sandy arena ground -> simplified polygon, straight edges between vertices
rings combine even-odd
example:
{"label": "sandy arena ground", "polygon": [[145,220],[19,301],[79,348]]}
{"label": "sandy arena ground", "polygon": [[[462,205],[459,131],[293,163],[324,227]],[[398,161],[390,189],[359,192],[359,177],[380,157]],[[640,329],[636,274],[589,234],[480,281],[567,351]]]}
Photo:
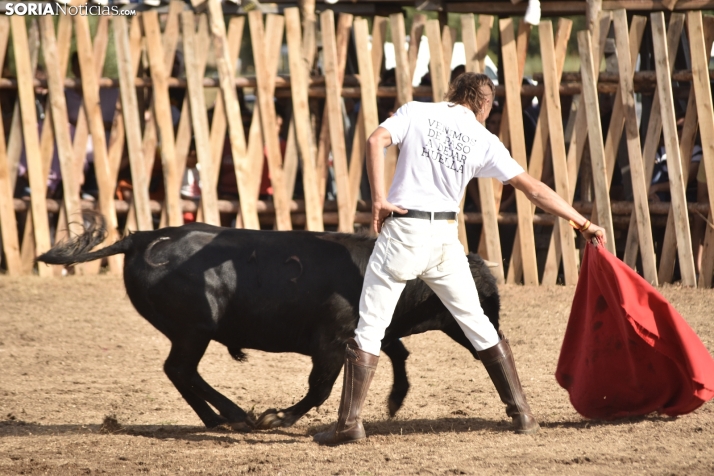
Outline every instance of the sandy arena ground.
{"label": "sandy arena ground", "polygon": [[[312,443],[311,435],[327,426],[335,416],[341,388],[341,376],[325,406],[312,411],[292,428],[250,433],[207,431],[162,372],[170,343],[133,310],[119,277],[102,276],[44,280],[0,278],[0,474],[9,474],[327,474],[714,474],[714,406],[711,402],[689,415],[675,419],[657,416],[610,422],[584,420],[576,413],[553,377],[574,290],[570,287],[540,288],[502,287],[502,327],[511,340],[527,394],[543,429],[534,436],[518,436],[509,432],[503,408],[481,364],[439,332],[405,338],[405,344],[412,354],[407,363],[412,389],[395,420],[387,417],[386,400],[392,378],[388,358],[383,358],[370,392],[364,414],[369,439],[362,444],[326,449]],[[258,414],[268,408],[289,406],[305,394],[310,363],[307,357],[248,351],[248,362],[238,364],[221,345],[212,344],[199,369],[206,380],[242,407]],[[702,338],[711,353],[714,349],[714,292],[668,287],[662,291]],[[103,425],[106,416],[115,416],[118,425]]]}

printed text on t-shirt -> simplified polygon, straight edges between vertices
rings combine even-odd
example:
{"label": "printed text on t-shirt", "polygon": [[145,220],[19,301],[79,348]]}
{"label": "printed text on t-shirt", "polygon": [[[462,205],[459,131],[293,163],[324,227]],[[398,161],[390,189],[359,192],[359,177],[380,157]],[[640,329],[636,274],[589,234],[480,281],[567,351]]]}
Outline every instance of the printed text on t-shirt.
{"label": "printed text on t-shirt", "polygon": [[422,156],[438,162],[447,168],[455,171],[462,174],[467,156],[471,150],[470,144],[474,141],[470,137],[446,126],[436,120],[428,119],[429,125],[426,144],[423,147]]}

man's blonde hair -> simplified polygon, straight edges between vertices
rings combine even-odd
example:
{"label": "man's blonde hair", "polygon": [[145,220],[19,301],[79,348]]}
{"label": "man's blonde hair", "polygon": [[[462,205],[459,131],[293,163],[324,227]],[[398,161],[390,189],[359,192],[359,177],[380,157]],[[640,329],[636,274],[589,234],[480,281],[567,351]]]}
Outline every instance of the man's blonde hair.
{"label": "man's blonde hair", "polygon": [[484,107],[489,98],[482,90],[482,86],[488,86],[491,92],[491,99],[495,92],[495,86],[489,77],[485,74],[468,72],[460,75],[451,82],[449,89],[444,99],[452,103],[462,105],[470,109],[476,114]]}

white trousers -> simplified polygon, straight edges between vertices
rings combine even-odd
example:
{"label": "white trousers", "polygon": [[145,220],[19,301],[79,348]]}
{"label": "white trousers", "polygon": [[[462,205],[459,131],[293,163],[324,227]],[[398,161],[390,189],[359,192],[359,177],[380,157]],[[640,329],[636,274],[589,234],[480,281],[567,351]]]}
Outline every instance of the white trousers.
{"label": "white trousers", "polygon": [[386,328],[390,323],[399,298],[408,280],[419,278],[431,288],[454,317],[475,349],[481,351],[496,345],[500,339],[495,329],[481,308],[476,288],[463,247],[458,239],[457,223],[453,220],[435,220],[408,218],[388,218],[385,222],[367,266],[359,307],[360,317],[355,339],[362,350],[378,357]]}

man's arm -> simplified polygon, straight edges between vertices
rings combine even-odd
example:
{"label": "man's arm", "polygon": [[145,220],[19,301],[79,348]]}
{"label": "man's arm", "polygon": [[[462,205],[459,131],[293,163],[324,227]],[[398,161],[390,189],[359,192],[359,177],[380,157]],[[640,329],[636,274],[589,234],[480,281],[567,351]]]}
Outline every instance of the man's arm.
{"label": "man's arm", "polygon": [[[540,208],[547,212],[567,220],[571,220],[579,226],[583,226],[588,220],[580,214],[553,190],[542,182],[534,178],[527,173],[524,172],[506,182],[525,194],[530,201]],[[602,239],[603,243],[606,243],[605,230],[595,224],[591,224],[588,229],[582,232],[585,238],[589,240],[597,236]]]}
{"label": "man's arm", "polygon": [[392,144],[392,140],[390,132],[386,129],[382,127],[378,127],[370,136],[367,141],[367,171],[371,189],[372,201],[373,228],[376,233],[381,232],[382,223],[392,211],[400,213],[405,213],[407,211],[393,205],[386,200],[384,178],[384,149]]}

